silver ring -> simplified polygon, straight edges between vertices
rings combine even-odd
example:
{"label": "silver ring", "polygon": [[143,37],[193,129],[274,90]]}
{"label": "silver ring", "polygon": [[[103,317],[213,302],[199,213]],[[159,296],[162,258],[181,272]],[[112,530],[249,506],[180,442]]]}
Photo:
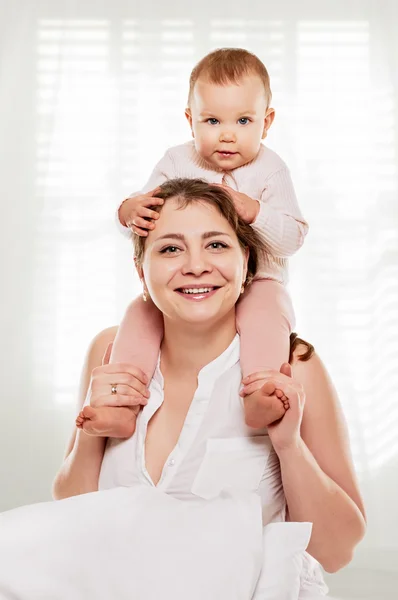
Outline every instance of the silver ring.
{"label": "silver ring", "polygon": [[117,384],[111,384],[111,394],[113,395],[117,394]]}

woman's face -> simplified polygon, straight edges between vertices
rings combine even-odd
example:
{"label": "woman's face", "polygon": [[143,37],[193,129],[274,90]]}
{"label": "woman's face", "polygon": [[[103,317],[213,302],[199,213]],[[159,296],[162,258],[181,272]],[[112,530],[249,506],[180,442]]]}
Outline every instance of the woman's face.
{"label": "woman's face", "polygon": [[188,323],[212,326],[235,310],[235,304],[240,295],[241,287],[246,278],[247,266],[247,254],[241,247],[234,231],[226,219],[211,205],[205,202],[196,201],[181,209],[176,199],[168,199],[162,209],[154,230],[150,231],[146,240],[143,264],[143,279],[151,297],[166,319]]}

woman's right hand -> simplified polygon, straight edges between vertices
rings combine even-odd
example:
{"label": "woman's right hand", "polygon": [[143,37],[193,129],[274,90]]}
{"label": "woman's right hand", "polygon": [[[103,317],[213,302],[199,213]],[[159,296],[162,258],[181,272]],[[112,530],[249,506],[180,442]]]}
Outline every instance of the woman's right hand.
{"label": "woman's right hand", "polygon": [[[146,405],[150,394],[147,388],[148,381],[146,376],[141,369],[126,363],[109,363],[112,348],[112,344],[109,344],[103,358],[101,367],[96,367],[92,372],[86,403],[89,403],[93,408],[106,407],[131,407],[137,415],[142,405]],[[116,388],[116,393],[112,393],[112,388]]]}
{"label": "woman's right hand", "polygon": [[120,438],[130,438],[135,431],[137,415],[142,407],[147,404],[149,393],[146,387],[146,377],[140,369],[128,364],[109,364],[112,345],[110,343],[102,361],[102,366],[93,369],[86,399],[85,405],[77,417],[75,422],[78,429],[82,429],[86,434],[94,436]]}

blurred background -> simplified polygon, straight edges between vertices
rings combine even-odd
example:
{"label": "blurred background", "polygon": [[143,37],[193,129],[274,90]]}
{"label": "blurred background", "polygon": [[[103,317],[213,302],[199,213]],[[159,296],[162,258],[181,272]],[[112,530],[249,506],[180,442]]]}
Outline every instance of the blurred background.
{"label": "blurred background", "polygon": [[311,228],[304,247],[291,262],[290,288],[297,314],[297,331],[314,345],[327,366],[339,392],[349,426],[354,460],[368,511],[369,529],[350,566],[328,580],[332,592],[348,598],[395,598],[398,591],[398,522],[395,516],[398,499],[398,5],[395,0],[228,1],[189,3],[184,1],[72,0],[0,0],[0,163],[1,207],[0,234],[1,291],[0,510],[50,499],[51,482],[62,461],[65,444],[73,428],[80,371],[88,343],[99,330],[118,323],[129,300],[141,290],[133,270],[131,243],[118,233],[113,219],[117,203],[131,192],[141,188],[165,148],[191,139],[184,115],[190,70],[207,51],[224,46],[244,47],[258,55],[269,69],[277,117],[266,142],[289,164],[301,206]]}

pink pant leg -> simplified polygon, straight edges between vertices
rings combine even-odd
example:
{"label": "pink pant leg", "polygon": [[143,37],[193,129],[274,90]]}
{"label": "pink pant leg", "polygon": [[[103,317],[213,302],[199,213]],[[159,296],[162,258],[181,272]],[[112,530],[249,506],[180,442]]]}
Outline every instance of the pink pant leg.
{"label": "pink pant leg", "polygon": [[290,341],[289,336],[295,324],[295,317],[291,300],[285,286],[275,281],[263,279],[254,281],[247,289],[237,305],[237,327],[241,337],[241,366],[243,377],[267,367],[280,371],[281,364],[289,360]]}
{"label": "pink pant leg", "polygon": [[147,376],[149,382],[155,370],[163,334],[163,318],[162,314],[149,297],[145,303],[140,295],[128,307],[120,325],[113,346],[110,361],[112,363],[128,363],[141,369]]}

